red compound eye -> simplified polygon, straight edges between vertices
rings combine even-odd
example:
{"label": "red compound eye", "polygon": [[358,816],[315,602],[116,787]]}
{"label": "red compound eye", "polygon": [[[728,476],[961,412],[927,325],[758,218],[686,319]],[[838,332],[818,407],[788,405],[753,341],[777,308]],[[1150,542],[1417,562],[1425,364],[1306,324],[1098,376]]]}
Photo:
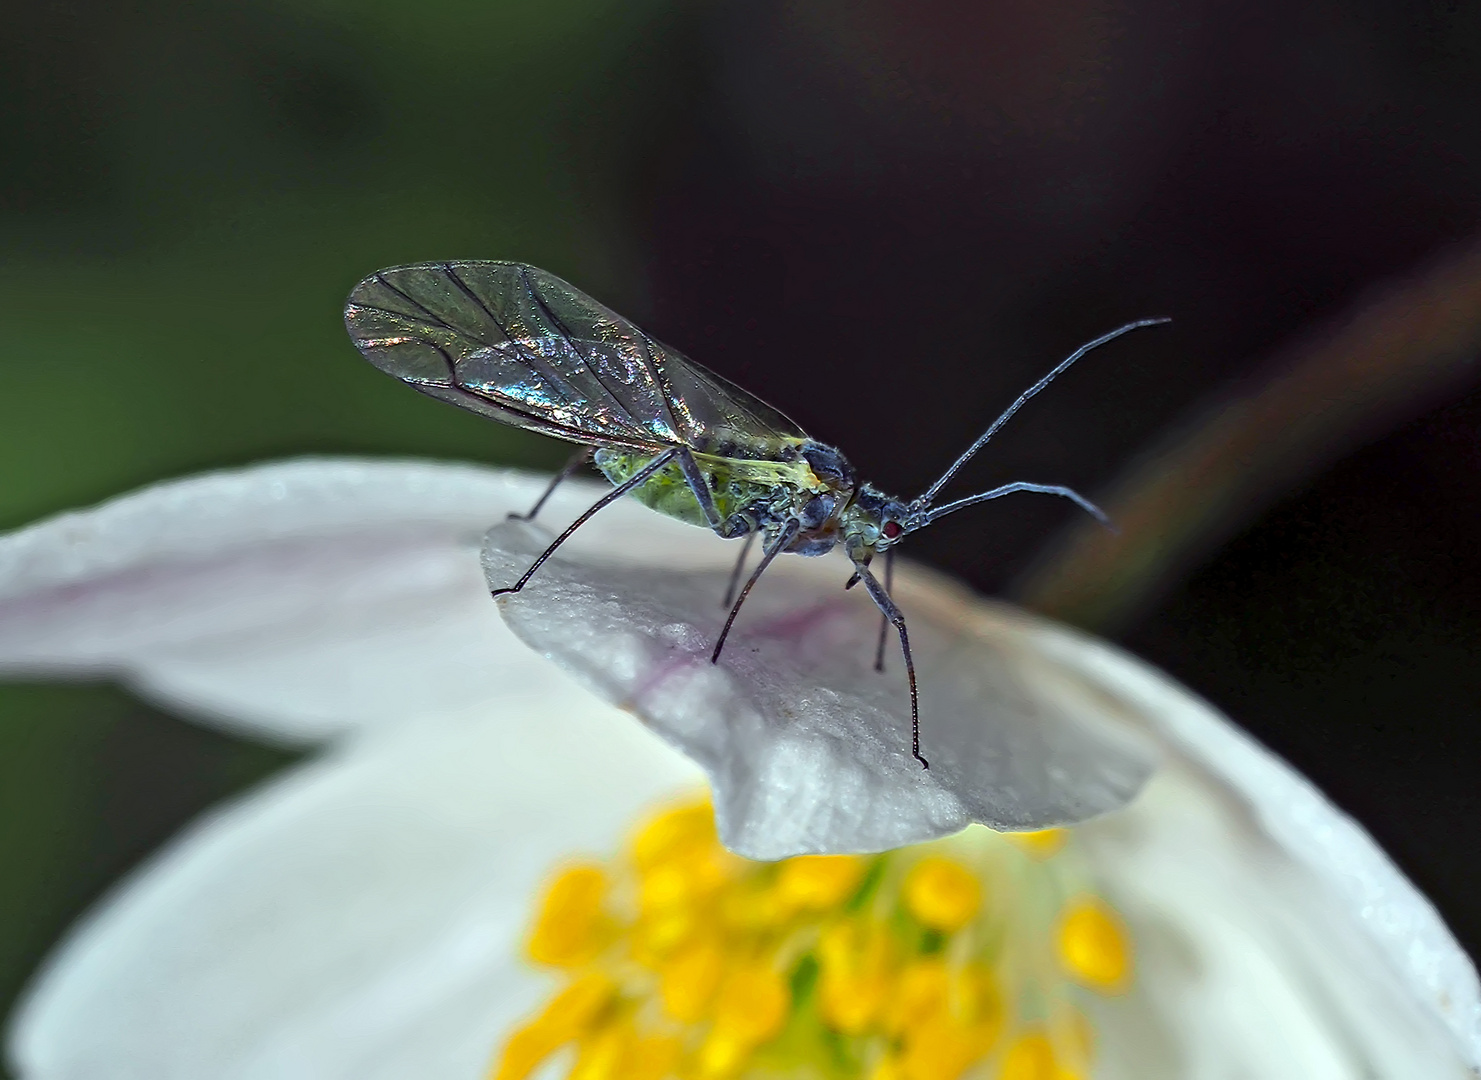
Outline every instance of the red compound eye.
{"label": "red compound eye", "polygon": [[887,521],[883,524],[881,532],[886,539],[892,540],[897,538],[902,534],[903,530],[900,524],[894,521]]}

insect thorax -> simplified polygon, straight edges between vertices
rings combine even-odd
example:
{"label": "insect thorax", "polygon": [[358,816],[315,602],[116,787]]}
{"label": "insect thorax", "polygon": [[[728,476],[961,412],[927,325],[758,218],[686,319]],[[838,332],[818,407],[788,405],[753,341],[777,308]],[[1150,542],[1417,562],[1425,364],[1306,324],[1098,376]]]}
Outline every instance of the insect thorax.
{"label": "insect thorax", "polygon": [[[772,447],[766,457],[731,457],[696,452],[695,459],[708,482],[722,522],[743,512],[760,523],[786,512],[786,508],[806,500],[819,482],[806,461],[799,456],[795,444]],[[677,462],[670,462],[631,492],[632,497],[652,509],[689,524],[708,528],[709,522]],[[594,464],[614,486],[626,482],[653,460],[656,454],[599,447],[594,454]]]}

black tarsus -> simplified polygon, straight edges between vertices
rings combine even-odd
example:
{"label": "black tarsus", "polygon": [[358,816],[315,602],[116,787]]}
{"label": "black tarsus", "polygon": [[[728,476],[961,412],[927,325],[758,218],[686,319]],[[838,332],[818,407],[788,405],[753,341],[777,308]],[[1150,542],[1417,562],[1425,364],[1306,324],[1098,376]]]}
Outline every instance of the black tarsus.
{"label": "black tarsus", "polygon": [[491,597],[520,592],[542,564],[581,526],[600,510],[645,482],[677,456],[680,450],[676,448],[657,455],[641,470],[622,484],[615,487],[584,512],[556,537],[513,586],[491,590]]}
{"label": "black tarsus", "polygon": [[801,522],[795,518],[790,518],[785,524],[774,540],[767,546],[760,562],[742,588],[731,609],[712,652],[711,663],[717,663],[727,637],[740,609],[752,588],[777,555],[790,545],[801,530]]}
{"label": "black tarsus", "polygon": [[926,770],[930,765],[920,752],[920,736],[917,680],[904,617],[885,589],[864,564],[855,562],[855,572],[886,619],[896,627],[899,636],[908,678],[911,705],[912,755]]}
{"label": "black tarsus", "polygon": [[508,519],[532,522],[558,486],[591,460],[594,447],[580,447],[568,460],[559,472],[552,479],[530,510],[524,514],[512,513],[508,514]]}
{"label": "black tarsus", "polygon": [[734,600],[743,570],[751,548],[759,531],[754,529],[747,533],[743,546],[727,587],[721,606],[728,608]]}

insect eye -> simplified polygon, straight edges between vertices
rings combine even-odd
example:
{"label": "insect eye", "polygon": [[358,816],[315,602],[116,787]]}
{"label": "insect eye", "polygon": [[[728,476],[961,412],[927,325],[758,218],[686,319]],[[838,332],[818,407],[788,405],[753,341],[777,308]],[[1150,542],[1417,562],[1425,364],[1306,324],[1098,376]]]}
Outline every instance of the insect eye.
{"label": "insect eye", "polygon": [[883,535],[886,539],[893,540],[897,538],[902,534],[903,530],[901,526],[898,522],[891,520],[884,523],[881,530]]}

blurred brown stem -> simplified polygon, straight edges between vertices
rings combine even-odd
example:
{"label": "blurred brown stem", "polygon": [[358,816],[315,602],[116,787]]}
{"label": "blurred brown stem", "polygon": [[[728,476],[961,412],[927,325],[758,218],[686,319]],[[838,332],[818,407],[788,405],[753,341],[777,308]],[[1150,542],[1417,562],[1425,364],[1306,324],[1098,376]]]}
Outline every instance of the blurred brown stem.
{"label": "blurred brown stem", "polygon": [[1481,349],[1481,243],[1439,259],[1410,279],[1366,294],[1345,317],[1279,351],[1259,372],[1192,411],[1141,454],[1102,502],[1120,531],[1113,534],[1091,523],[1071,529],[1020,581],[1016,597],[1029,608],[1102,632],[1115,632],[1139,615],[1206,554],[1291,489],[1306,482],[1347,453],[1412,418],[1477,379],[1476,355]]}

